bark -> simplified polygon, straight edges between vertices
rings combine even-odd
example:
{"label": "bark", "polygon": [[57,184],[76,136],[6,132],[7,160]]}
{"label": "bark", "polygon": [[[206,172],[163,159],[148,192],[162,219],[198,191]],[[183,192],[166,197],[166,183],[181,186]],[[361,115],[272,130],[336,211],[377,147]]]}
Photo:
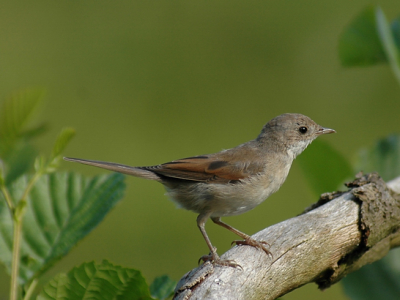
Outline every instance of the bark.
{"label": "bark", "polygon": [[224,254],[221,258],[233,260],[243,268],[214,266],[208,262],[189,272],[180,280],[176,288],[174,299],[275,299],[301,286],[311,282],[317,283],[320,289],[324,289],[337,282],[347,274],[355,271],[364,265],[378,260],[385,256],[389,250],[400,245],[400,177],[386,184],[376,173],[364,175],[360,174],[353,182],[347,184],[349,191],[323,194],[319,201],[300,215],[267,228],[253,235],[255,239],[268,241],[272,256],[268,256],[264,252],[249,246],[235,246]]}

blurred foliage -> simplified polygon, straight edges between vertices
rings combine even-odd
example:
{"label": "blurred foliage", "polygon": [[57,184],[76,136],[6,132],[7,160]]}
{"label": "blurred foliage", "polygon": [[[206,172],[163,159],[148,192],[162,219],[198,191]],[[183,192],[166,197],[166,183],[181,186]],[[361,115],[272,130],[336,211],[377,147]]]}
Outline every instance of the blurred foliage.
{"label": "blurred foliage", "polygon": [[50,160],[55,160],[57,165],[57,159],[61,159],[61,154],[75,134],[75,130],[72,128],[64,128],[60,133],[58,136],[51,153]]}
{"label": "blurred foliage", "polygon": [[[342,281],[346,294],[354,300],[396,299],[400,299],[400,249],[396,249],[391,251],[386,257],[370,265],[363,266],[361,269],[348,275]],[[400,175],[400,135],[391,135],[386,138],[378,140],[372,147],[362,149],[359,154],[355,166],[355,170],[361,170],[367,173],[374,172],[378,172],[386,182]]]}
{"label": "blurred foliage", "polygon": [[348,275],[341,281],[345,292],[352,300],[374,300],[379,299],[392,300],[396,300],[400,298],[400,249],[396,249],[390,251],[386,257],[372,264],[364,266],[359,270]]}
{"label": "blurred foliage", "polygon": [[[353,168],[346,159],[325,142],[317,140],[313,142],[314,148],[312,146],[299,157],[300,164],[305,174],[306,178],[312,187],[314,191],[320,194],[327,191],[332,191],[337,188],[339,183],[351,176],[361,170],[367,173],[374,172],[378,172],[386,182],[400,175],[400,135],[390,135],[387,137],[379,140],[371,147],[361,149],[355,162]],[[400,299],[400,248],[392,251],[384,258],[370,265],[366,265],[359,270],[348,275],[342,281],[345,293],[352,299],[356,300],[395,299]]]}
{"label": "blurred foliage", "polygon": [[[383,12],[379,6],[370,6],[360,13],[346,29],[339,41],[339,56],[343,66],[367,66],[382,62],[388,62],[397,80],[400,85],[400,17],[393,20],[390,27]],[[347,295],[356,300],[361,299],[365,300],[374,299],[400,299],[400,251],[394,249],[385,258],[370,265],[365,266],[344,278],[342,282]],[[366,173],[373,172],[378,172],[385,181],[391,180],[400,174],[400,135],[391,135],[378,141],[372,147],[361,149],[354,165],[355,172],[362,170]]]}
{"label": "blurred foliage", "polygon": [[34,126],[31,125],[33,117],[42,103],[45,92],[43,89],[26,89],[14,94],[4,101],[0,110],[0,158],[3,163],[6,184],[9,184],[33,166],[33,162],[37,154],[36,150],[30,143],[31,139],[38,136],[46,130],[45,122]]}
{"label": "blurred foliage", "polygon": [[[318,140],[314,141],[316,147],[311,147],[299,157],[300,164],[306,176],[306,178],[313,188],[315,192],[320,193],[334,190],[337,186],[354,173],[361,171],[368,173],[377,171],[386,182],[400,175],[400,135],[390,135],[387,137],[379,140],[371,147],[361,149],[352,169],[351,164],[328,144]],[[359,270],[348,275],[342,281],[345,293],[352,299],[356,300],[395,299],[400,299],[400,248],[392,251],[384,258],[370,265],[366,265]]]}
{"label": "blurred foliage", "polygon": [[177,282],[173,280],[167,275],[163,275],[154,279],[153,283],[150,286],[150,293],[152,297],[158,299],[162,300],[166,299],[172,295]]}
{"label": "blurred foliage", "polygon": [[368,173],[373,172],[377,172],[386,182],[400,175],[400,135],[396,134],[395,136],[394,134],[379,140],[372,146],[368,148],[364,148],[360,150],[356,159],[354,168],[356,172],[361,171]]}
{"label": "blurred foliage", "polygon": [[[22,299],[28,300],[33,296],[39,277],[57,261],[66,255],[70,250],[75,245],[98,225],[106,215],[122,198],[125,188],[124,175],[117,173],[92,177],[87,177],[74,173],[57,172],[62,152],[75,134],[73,128],[64,128],[57,137],[50,156],[37,156],[29,142],[41,133],[44,125],[28,128],[27,125],[40,102],[43,92],[27,90],[19,93],[5,102],[0,113],[1,118],[0,137],[0,159],[2,163],[0,170],[0,259],[11,276],[10,300]],[[114,265],[104,260],[101,264],[87,263],[73,269],[66,274],[59,274],[46,285],[37,299],[151,299],[149,287],[139,271]],[[176,284],[167,275],[155,279],[150,290],[156,299],[165,299],[171,295]],[[27,172],[34,163],[33,175]],[[31,153],[26,159],[20,155]]]}
{"label": "blurred foliage", "polygon": [[343,155],[333,148],[330,144],[323,140],[317,139],[309,147],[309,149],[300,155],[297,159],[308,181],[314,192],[318,195],[323,193],[337,190],[346,180],[353,177],[353,170],[349,162]]}
{"label": "blurred foliage", "polygon": [[[117,150],[122,160],[128,160],[133,154],[145,160],[162,160],[181,148],[180,143],[185,140],[185,151],[197,152],[206,140],[208,145],[225,146],[217,143],[218,133],[230,130],[227,118],[243,121],[246,115],[254,116],[249,121],[242,122],[234,134],[224,136],[224,143],[235,143],[234,137],[241,138],[266,114],[270,117],[289,110],[338,119],[337,124],[347,130],[334,146],[347,155],[347,150],[379,135],[396,122],[394,117],[399,108],[393,103],[398,95],[384,69],[375,69],[373,73],[354,71],[339,73],[332,47],[337,31],[361,2],[304,1],[296,3],[282,2],[249,4],[245,2],[216,1],[211,7],[208,3],[173,2],[163,1],[159,3],[124,1],[118,4],[104,1],[90,3],[83,1],[56,3],[41,1],[33,3],[5,2],[2,17],[4,42],[2,48],[3,88],[16,88],[23,82],[45,82],[55,97],[46,114],[58,128],[72,122],[90,142],[74,144],[76,152],[101,156]],[[187,263],[176,264],[174,260],[161,259],[152,264],[147,263],[160,253],[168,257],[176,253],[176,246],[150,249],[144,245],[135,248],[131,242],[129,251],[119,244],[111,255],[130,264],[146,266],[147,275],[154,276],[163,269],[177,276],[187,269]],[[88,243],[83,243],[73,259],[79,263],[86,253],[103,254],[97,244],[116,233],[128,216],[139,224],[150,215],[141,212],[148,207],[148,199],[155,196],[150,192],[143,200],[125,206],[122,213],[116,217]],[[37,153],[35,147],[31,146],[10,153],[6,164],[0,166],[7,175],[7,186],[32,167]],[[152,215],[155,225],[136,233],[136,239],[150,242],[167,236],[156,227],[165,222],[155,209]],[[188,242],[191,248],[180,259],[189,263],[197,244]],[[395,43],[399,45],[399,18],[392,22]],[[308,287],[305,299],[321,299],[320,293]],[[105,136],[124,138],[123,148],[118,146]],[[299,192],[293,186],[301,187],[298,180],[291,185],[288,181],[285,190],[293,190],[292,195]],[[289,205],[273,213],[281,218],[290,209]],[[395,12],[398,1],[386,1],[385,5]],[[132,233],[127,233],[115,241],[124,243]],[[325,292],[323,297],[339,297],[337,288],[335,294]],[[250,216],[242,216],[240,220],[251,220]],[[298,160],[315,146],[313,144]],[[197,143],[191,137],[195,134],[198,138]],[[189,127],[180,124],[191,121]],[[190,228],[178,224],[175,228]],[[163,151],[158,150],[161,139]],[[375,74],[379,74],[379,80],[374,79]],[[4,279],[2,288],[4,298]]]}
{"label": "blurred foliage", "polygon": [[396,18],[390,26],[383,12],[379,6],[369,6],[357,16],[345,30],[342,34],[339,40],[339,57],[342,65],[347,67],[360,66],[368,66],[384,62],[389,63],[396,78],[400,85],[400,21],[400,17]]}
{"label": "blurred foliage", "polygon": [[27,89],[16,93],[3,102],[0,112],[0,137],[2,141],[0,148],[0,153],[2,157],[6,156],[20,140],[25,140],[34,137],[43,132],[44,124],[29,128],[27,126],[42,102],[45,93],[43,89]]}
{"label": "blurred foliage", "polygon": [[[26,299],[31,297],[36,285],[38,277],[57,261],[67,254],[72,247],[98,225],[121,198],[125,187],[123,175],[114,173],[106,175],[87,178],[77,174],[56,172],[63,151],[76,132],[71,128],[63,129],[56,140],[49,158],[42,156],[36,157],[34,174],[24,174],[31,169],[36,154],[29,142],[43,131],[44,125],[28,128],[28,124],[42,99],[43,90],[24,90],[5,101],[0,112],[0,158],[2,163],[0,177],[0,261],[4,264],[11,275],[11,300],[19,299],[19,286],[23,286]],[[102,265],[87,264],[73,270],[67,275],[58,275],[47,287],[47,294],[43,292],[39,298],[48,299],[53,295],[64,297],[68,290],[72,293],[68,299],[82,299],[78,295],[78,290],[87,296],[92,292],[99,297],[98,291],[90,289],[100,280],[101,286],[105,288],[101,295],[106,299],[111,286],[115,287],[115,293],[109,296],[113,299],[118,293],[121,299],[145,299],[142,295],[149,296],[149,289],[138,271],[116,267],[104,261]],[[83,277],[90,274],[94,278],[89,278],[87,290],[81,287]],[[52,283],[59,289],[51,293]]]}
{"label": "blurred foliage", "polygon": [[338,46],[339,56],[342,65],[346,67],[359,66],[369,66],[373,64],[387,62],[386,56],[376,29],[375,16],[375,7],[373,6],[368,7],[357,16],[345,30],[340,37]]}

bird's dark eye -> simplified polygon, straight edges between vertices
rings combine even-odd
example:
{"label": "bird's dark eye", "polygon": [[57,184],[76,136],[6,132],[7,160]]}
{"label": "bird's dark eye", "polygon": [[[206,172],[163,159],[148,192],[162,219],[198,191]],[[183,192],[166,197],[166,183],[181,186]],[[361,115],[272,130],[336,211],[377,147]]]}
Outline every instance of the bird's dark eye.
{"label": "bird's dark eye", "polygon": [[302,126],[302,127],[299,128],[299,132],[302,134],[305,134],[307,131],[308,130],[307,127]]}

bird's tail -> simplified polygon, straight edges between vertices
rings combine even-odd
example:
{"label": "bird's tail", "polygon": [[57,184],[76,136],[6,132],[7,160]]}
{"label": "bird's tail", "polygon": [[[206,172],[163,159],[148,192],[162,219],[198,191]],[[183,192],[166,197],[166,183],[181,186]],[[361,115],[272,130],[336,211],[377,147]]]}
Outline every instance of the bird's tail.
{"label": "bird's tail", "polygon": [[140,167],[133,167],[125,165],[115,163],[99,161],[92,160],[88,160],[76,158],[64,157],[64,160],[84,164],[101,168],[116,172],[143,178],[152,180],[161,181],[160,177],[152,171],[139,168]]}

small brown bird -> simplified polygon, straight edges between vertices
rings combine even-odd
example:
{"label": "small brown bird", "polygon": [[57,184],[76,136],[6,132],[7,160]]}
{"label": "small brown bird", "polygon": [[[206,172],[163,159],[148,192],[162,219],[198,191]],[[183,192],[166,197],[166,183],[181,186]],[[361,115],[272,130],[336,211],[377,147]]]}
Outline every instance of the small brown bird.
{"label": "small brown bird", "polygon": [[257,138],[233,148],[216,153],[185,158],[154,166],[140,167],[133,167],[114,163],[73,158],[63,158],[66,160],[98,167],[113,171],[157,181],[165,186],[168,196],[181,207],[199,214],[197,218],[197,224],[210,250],[210,255],[205,255],[201,259],[217,265],[238,266],[234,261],[223,260],[219,257],[208,236],[205,229],[205,224],[208,218],[217,224],[231,231],[241,237],[244,241],[233,241],[239,245],[249,245],[260,249],[270,254],[265,241],[257,241],[246,234],[221,221],[221,217],[239,215],[254,208],[279,189],[285,180],[293,161],[314,139],[323,134],[334,133],[333,129],[322,127],[306,116],[299,114],[283,114],[269,121],[263,128]]}

